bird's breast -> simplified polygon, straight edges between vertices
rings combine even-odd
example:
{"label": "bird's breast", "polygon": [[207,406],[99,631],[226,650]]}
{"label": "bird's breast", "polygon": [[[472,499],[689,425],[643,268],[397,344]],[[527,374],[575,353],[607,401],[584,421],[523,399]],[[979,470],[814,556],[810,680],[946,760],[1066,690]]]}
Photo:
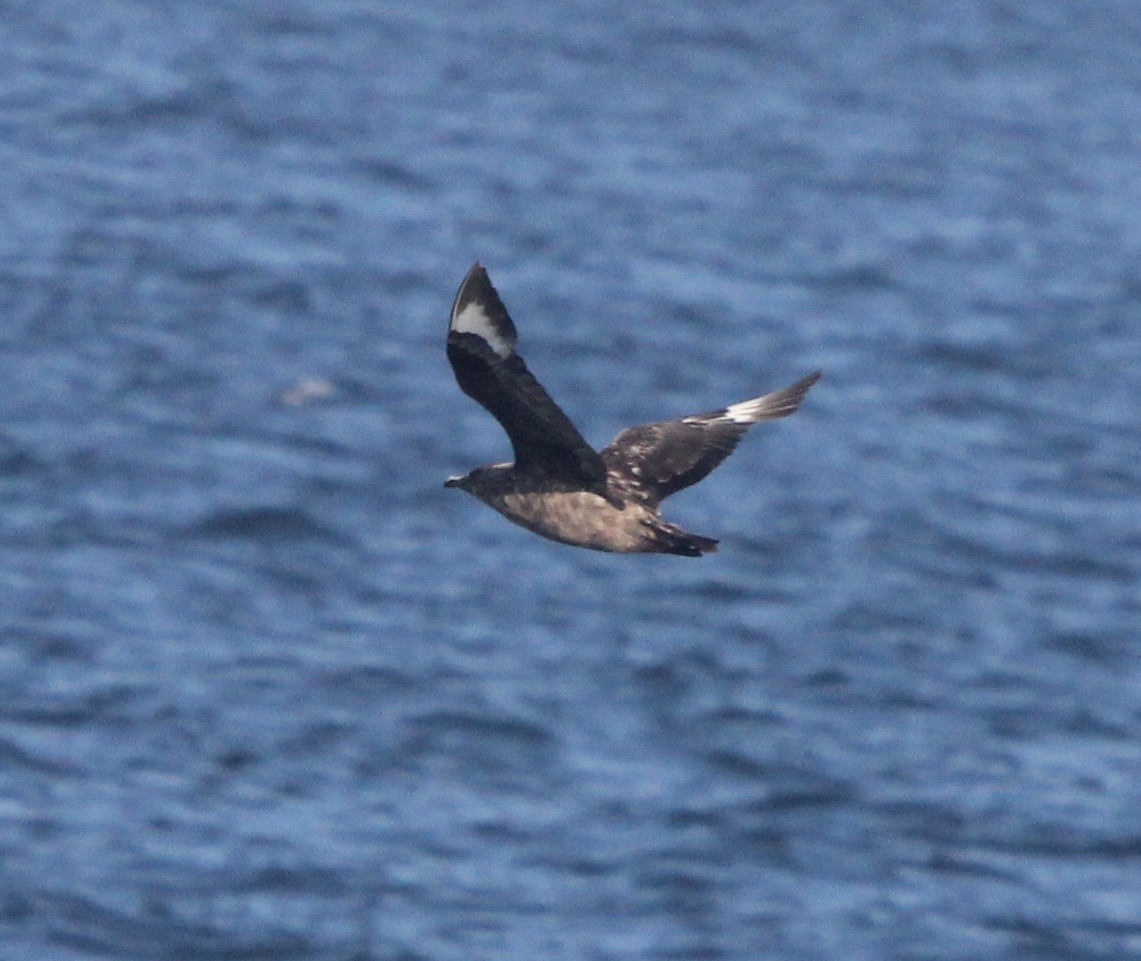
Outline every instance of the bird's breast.
{"label": "bird's breast", "polygon": [[545,537],[568,544],[608,551],[627,552],[643,549],[649,512],[637,503],[626,503],[620,509],[599,495],[586,491],[556,492],[528,492],[505,493],[499,503],[490,504],[510,520]]}

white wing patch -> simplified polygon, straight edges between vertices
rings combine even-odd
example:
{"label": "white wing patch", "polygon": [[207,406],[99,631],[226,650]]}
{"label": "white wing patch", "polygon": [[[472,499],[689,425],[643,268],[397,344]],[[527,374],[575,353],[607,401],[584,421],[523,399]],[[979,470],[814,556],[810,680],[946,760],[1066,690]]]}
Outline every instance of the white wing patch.
{"label": "white wing patch", "polygon": [[498,331],[481,304],[477,301],[470,301],[452,319],[451,330],[462,333],[471,333],[483,339],[499,357],[506,358],[513,353],[512,343]]}
{"label": "white wing patch", "polygon": [[727,424],[752,425],[764,417],[766,413],[766,398],[758,398],[731,405],[715,415],[699,415],[686,417],[681,419],[682,423],[698,427],[712,427],[719,424]]}
{"label": "white wing patch", "polygon": [[808,390],[820,376],[817,372],[786,388],[728,406],[717,419],[723,422],[727,421],[742,425],[750,425],[763,420],[769,420],[783,417],[796,411]]}
{"label": "white wing patch", "polygon": [[734,424],[744,428],[763,420],[771,420],[787,416],[797,410],[807,392],[822,375],[818,371],[787,387],[767,394],[730,405],[721,411],[683,418],[681,423],[699,427]]}
{"label": "white wing patch", "polygon": [[766,396],[729,405],[717,419],[744,425],[754,424],[765,416],[770,398]]}

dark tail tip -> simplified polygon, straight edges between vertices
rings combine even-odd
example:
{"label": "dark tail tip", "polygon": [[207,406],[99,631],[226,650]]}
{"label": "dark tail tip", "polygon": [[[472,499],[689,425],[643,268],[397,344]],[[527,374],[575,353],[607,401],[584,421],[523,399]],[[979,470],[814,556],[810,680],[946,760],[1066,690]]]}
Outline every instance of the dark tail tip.
{"label": "dark tail tip", "polygon": [[719,541],[717,540],[683,532],[679,532],[663,544],[664,552],[687,557],[698,557],[708,553],[712,553],[718,550]]}

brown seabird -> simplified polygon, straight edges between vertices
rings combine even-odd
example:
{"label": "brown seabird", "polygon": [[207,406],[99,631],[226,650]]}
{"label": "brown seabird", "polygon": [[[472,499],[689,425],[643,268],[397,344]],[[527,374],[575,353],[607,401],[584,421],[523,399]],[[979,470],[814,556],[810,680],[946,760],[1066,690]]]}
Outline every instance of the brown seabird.
{"label": "brown seabird", "polygon": [[695,557],[717,549],[718,541],[687,532],[659,516],[660,501],[704,478],[729,454],[752,424],[793,414],[822,372],[816,372],[783,389],[714,411],[625,429],[606,448],[596,452],[533,376],[515,350],[517,331],[483,266],[475,262],[458,290],[452,309],[446,351],[460,388],[493,415],[509,436],[515,455],[515,462],[481,466],[444,484],[470,493],[516,523],[542,536],[571,545],[611,552],[669,553]]}

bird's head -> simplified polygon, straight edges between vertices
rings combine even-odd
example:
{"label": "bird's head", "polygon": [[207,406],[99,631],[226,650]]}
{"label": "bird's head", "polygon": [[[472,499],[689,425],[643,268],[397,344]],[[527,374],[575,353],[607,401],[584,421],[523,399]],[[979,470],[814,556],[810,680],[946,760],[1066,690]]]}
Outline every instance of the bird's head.
{"label": "bird's head", "polygon": [[493,496],[502,484],[504,476],[510,473],[513,465],[509,464],[496,464],[477,467],[463,475],[449,477],[444,484],[444,488],[459,488],[481,499]]}
{"label": "bird's head", "polygon": [[453,476],[448,478],[444,483],[444,488],[455,488],[466,489],[470,476],[470,472],[469,474]]}

